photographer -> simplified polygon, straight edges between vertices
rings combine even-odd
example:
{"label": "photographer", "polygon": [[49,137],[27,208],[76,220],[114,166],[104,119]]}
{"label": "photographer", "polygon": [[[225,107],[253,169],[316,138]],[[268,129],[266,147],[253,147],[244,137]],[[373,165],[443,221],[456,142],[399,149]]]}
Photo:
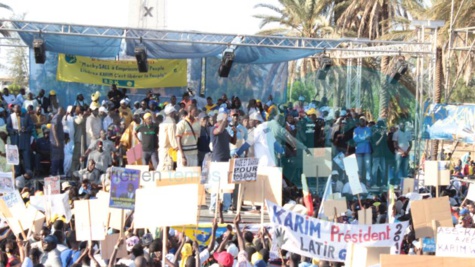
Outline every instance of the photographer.
{"label": "photographer", "polygon": [[[21,110],[20,105],[14,105],[13,109],[13,113],[8,117],[7,122],[7,130],[10,136],[10,145],[17,145],[20,156],[23,160],[24,170],[32,170],[31,161],[31,147],[30,143],[32,132],[34,128],[34,125],[30,116]],[[21,173],[20,165],[15,165],[15,173]]]}

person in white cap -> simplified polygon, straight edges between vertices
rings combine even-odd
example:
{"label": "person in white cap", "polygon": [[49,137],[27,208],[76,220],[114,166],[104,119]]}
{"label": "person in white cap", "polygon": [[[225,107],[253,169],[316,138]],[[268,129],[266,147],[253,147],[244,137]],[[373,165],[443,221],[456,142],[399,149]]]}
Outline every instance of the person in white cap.
{"label": "person in white cap", "polygon": [[122,99],[120,102],[120,106],[118,109],[119,116],[121,120],[124,120],[124,123],[126,129],[132,121],[132,111],[129,107],[126,99]]}
{"label": "person in white cap", "polygon": [[74,122],[72,114],[73,108],[73,106],[69,105],[66,110],[66,113],[62,120],[63,128],[65,133],[68,133],[70,137],[73,137],[74,135]]}
{"label": "person in white cap", "polygon": [[169,154],[169,150],[172,149],[176,151],[178,148],[176,141],[176,123],[174,119],[176,109],[170,104],[165,107],[164,111],[166,116],[164,120],[160,125],[159,130],[159,147],[158,149],[159,161],[157,169],[158,171],[169,170],[173,170],[173,162],[170,162],[170,157],[166,158]]}
{"label": "person in white cap", "polygon": [[253,132],[249,136],[248,140],[239,148],[235,155],[236,157],[240,155],[245,151],[251,146],[255,147],[254,148],[254,157],[259,159],[259,166],[277,166],[275,157],[274,148],[276,141],[275,137],[271,130],[268,126],[268,122],[263,122],[262,116],[258,112],[254,112],[250,114],[249,118],[251,126],[255,128]]}
{"label": "person in white cap", "polygon": [[100,138],[100,131],[102,128],[102,121],[100,117],[99,116],[99,105],[97,102],[93,102],[90,106],[91,111],[91,115],[87,117],[86,122],[86,129],[87,137],[86,144],[87,142],[87,147],[94,141]]}

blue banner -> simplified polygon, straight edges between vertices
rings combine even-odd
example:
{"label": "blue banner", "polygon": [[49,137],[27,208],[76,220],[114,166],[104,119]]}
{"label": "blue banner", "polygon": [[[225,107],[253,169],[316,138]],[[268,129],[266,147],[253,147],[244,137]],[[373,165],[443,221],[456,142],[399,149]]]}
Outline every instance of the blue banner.
{"label": "blue banner", "polygon": [[426,110],[423,123],[422,134],[423,139],[456,141],[460,141],[466,143],[475,143],[475,105],[449,105],[437,104],[435,105],[427,105],[425,109]]}

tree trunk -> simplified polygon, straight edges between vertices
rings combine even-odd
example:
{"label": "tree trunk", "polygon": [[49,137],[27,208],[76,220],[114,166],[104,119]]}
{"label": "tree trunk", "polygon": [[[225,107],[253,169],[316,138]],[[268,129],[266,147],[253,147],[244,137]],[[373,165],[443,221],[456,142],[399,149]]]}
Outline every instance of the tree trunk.
{"label": "tree trunk", "polygon": [[[440,104],[441,102],[442,85],[443,75],[442,54],[442,49],[441,47],[437,47],[436,52],[436,61],[434,83],[434,104]],[[439,140],[432,140],[431,143],[431,160],[437,160],[439,145]]]}
{"label": "tree trunk", "polygon": [[383,56],[381,59],[381,70],[380,85],[381,85],[379,97],[380,98],[379,103],[379,118],[383,119],[387,119],[388,117],[389,96],[388,93],[389,85],[387,81],[388,68],[389,66],[390,58],[387,56]]}

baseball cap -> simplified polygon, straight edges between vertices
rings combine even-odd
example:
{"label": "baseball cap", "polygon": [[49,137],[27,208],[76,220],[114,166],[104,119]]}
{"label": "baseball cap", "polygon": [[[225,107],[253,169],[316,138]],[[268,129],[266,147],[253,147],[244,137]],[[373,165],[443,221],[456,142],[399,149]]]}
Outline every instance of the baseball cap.
{"label": "baseball cap", "polygon": [[66,181],[62,183],[61,186],[63,191],[71,187],[71,183],[70,185],[69,181]]}
{"label": "baseball cap", "polygon": [[56,94],[55,90],[50,90],[49,93],[49,95],[55,96]]}
{"label": "baseball cap", "polygon": [[310,108],[307,112],[306,114],[309,115],[317,115],[317,112],[315,108]]}
{"label": "baseball cap", "polygon": [[230,253],[226,252],[215,252],[213,255],[213,256],[218,263],[224,267],[232,267],[234,262],[234,258],[233,257]]}
{"label": "baseball cap", "polygon": [[58,243],[57,237],[53,235],[49,235],[44,238],[44,242],[48,243],[52,243],[57,245]]}

